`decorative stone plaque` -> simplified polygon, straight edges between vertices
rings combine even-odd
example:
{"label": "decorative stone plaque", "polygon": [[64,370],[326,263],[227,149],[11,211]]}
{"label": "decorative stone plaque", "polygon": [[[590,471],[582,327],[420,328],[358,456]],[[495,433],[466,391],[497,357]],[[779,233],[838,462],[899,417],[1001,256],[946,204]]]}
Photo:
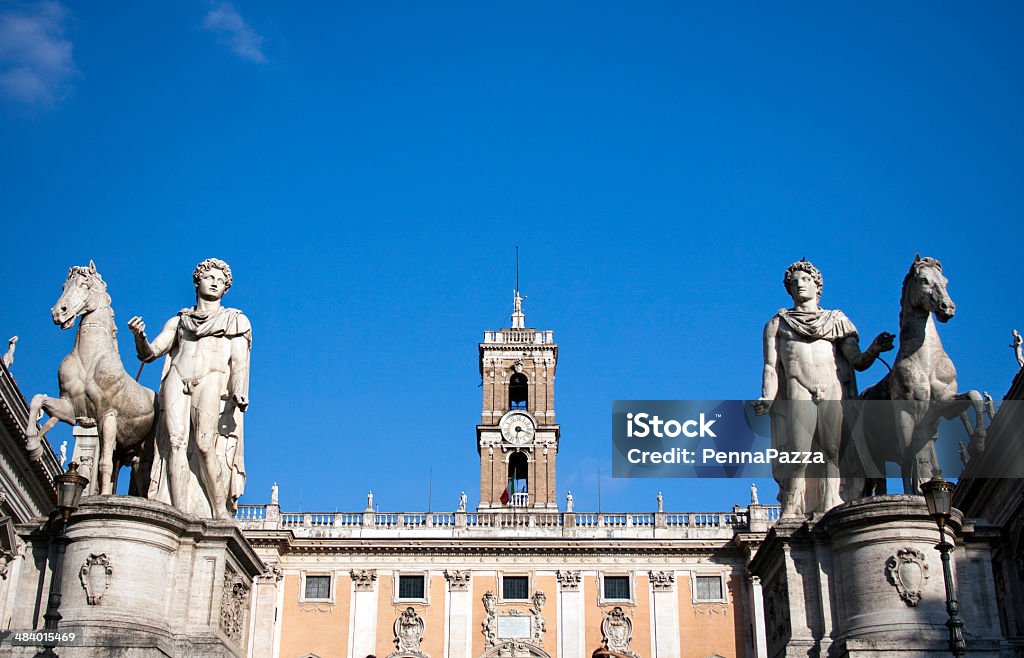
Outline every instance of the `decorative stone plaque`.
{"label": "decorative stone plaque", "polygon": [[896,589],[902,600],[910,607],[915,607],[920,602],[923,590],[928,577],[928,565],[924,554],[920,551],[913,547],[906,547],[897,551],[897,553],[886,561],[886,575],[889,581]]}
{"label": "decorative stone plaque", "polygon": [[532,637],[531,616],[504,615],[500,615],[497,619],[498,624],[497,629],[497,636],[501,639],[523,639]]}
{"label": "decorative stone plaque", "polygon": [[80,570],[79,575],[82,585],[86,592],[87,604],[92,605],[98,605],[109,585],[113,573],[113,569],[107,554],[90,554]]}

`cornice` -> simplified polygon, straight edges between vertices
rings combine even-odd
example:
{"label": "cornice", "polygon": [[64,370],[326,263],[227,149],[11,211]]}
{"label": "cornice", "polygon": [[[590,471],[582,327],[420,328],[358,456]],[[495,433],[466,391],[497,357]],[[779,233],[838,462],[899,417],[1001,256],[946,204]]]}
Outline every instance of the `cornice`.
{"label": "cornice", "polygon": [[282,555],[330,555],[448,557],[459,556],[539,558],[562,557],[601,557],[606,558],[644,556],[683,557],[714,557],[726,554],[741,561],[745,559],[745,549],[731,538],[712,540],[703,539],[669,540],[655,539],[609,540],[601,538],[589,539],[551,539],[511,540],[499,537],[492,540],[472,539],[411,539],[297,538],[289,531],[272,531],[250,530],[243,533],[255,549],[275,549]]}

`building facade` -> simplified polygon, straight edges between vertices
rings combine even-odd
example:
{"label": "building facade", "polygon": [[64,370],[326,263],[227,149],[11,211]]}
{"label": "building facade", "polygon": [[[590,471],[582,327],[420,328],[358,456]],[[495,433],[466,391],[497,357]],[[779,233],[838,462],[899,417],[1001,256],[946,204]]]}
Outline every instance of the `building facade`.
{"label": "building facade", "polygon": [[561,512],[555,494],[560,430],[555,411],[555,376],[559,351],[552,332],[528,327],[517,292],[510,327],[486,332],[478,350],[483,395],[481,418],[476,430],[480,467],[479,508],[448,513],[378,513],[371,508],[353,513],[287,513],[276,504],[240,507],[238,521],[269,572],[256,583],[252,606],[249,656],[283,658],[385,657],[476,658],[491,657],[583,658],[601,650],[617,655],[652,658],[764,657],[764,623],[757,583],[746,577],[746,564],[779,512],[777,507],[758,505],[721,512],[589,513],[575,511],[570,500]]}
{"label": "building facade", "polygon": [[39,568],[45,561],[45,554],[33,554],[22,537],[37,527],[55,509],[56,499],[54,479],[61,471],[61,465],[49,444],[44,444],[41,458],[35,461],[29,457],[24,430],[28,420],[28,406],[6,362],[0,362],[0,629],[10,629],[17,608],[27,605],[18,591],[21,585],[30,586],[46,576]]}

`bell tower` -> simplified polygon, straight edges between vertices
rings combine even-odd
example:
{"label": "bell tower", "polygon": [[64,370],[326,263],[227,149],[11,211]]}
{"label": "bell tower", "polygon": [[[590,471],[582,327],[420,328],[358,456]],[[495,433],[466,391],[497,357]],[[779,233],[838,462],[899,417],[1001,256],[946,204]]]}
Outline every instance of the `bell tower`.
{"label": "bell tower", "polygon": [[554,404],[554,383],[558,348],[553,339],[553,331],[543,331],[526,327],[520,292],[516,289],[510,327],[484,332],[484,340],[479,345],[479,364],[482,381],[482,417],[477,429],[478,450],[480,457],[480,509],[542,508],[557,510],[555,468],[560,429],[556,422]]}

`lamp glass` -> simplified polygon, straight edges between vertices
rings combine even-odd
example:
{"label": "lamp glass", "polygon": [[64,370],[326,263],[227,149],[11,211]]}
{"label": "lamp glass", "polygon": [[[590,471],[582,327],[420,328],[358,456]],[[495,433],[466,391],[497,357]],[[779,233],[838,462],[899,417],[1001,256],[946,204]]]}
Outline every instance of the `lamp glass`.
{"label": "lamp glass", "polygon": [[940,478],[935,478],[921,485],[930,516],[937,519],[949,519],[951,512],[951,496],[953,488],[953,483]]}
{"label": "lamp glass", "polygon": [[56,478],[57,507],[66,514],[78,508],[83,493],[88,480],[77,472],[77,463],[72,462],[67,471]]}

